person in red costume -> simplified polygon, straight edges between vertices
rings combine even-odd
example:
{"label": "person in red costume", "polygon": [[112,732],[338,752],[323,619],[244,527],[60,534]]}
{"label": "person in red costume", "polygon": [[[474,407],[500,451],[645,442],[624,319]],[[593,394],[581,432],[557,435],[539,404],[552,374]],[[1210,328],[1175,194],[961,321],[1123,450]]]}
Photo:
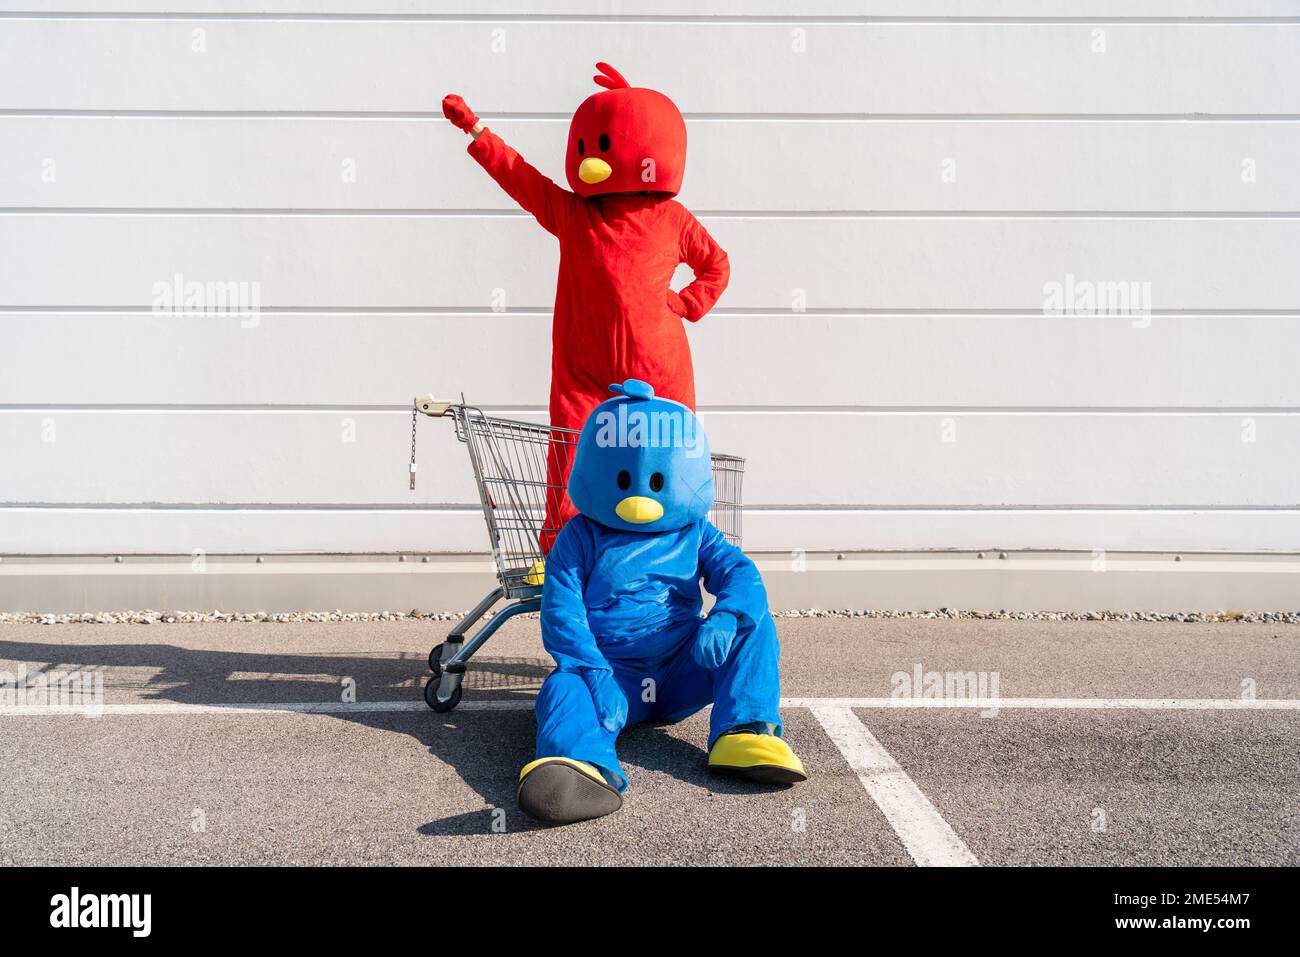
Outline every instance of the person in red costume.
{"label": "person in red costume", "polygon": [[[699,321],[712,307],[728,284],[728,256],[688,210],[672,198],[680,191],[685,166],[686,132],[684,120],[671,99],[654,90],[631,87],[618,71],[602,62],[594,79],[604,90],[585,99],[571,120],[565,166],[570,192],[540,173],[480,121],[458,94],[443,99],[443,113],[454,125],[474,137],[467,151],[521,207],[559,240],[560,258],[552,331],[551,425],[579,431],[592,411],[608,397],[610,384],[636,379],[654,383],[656,394],[695,408],[694,376],[688,341],[681,320]],[[547,553],[561,527],[575,512],[566,494],[549,501],[540,545]],[[553,441],[548,459],[548,486],[566,485],[571,463],[571,448]],[[677,293],[669,285],[680,262],[694,270],[695,280]]]}

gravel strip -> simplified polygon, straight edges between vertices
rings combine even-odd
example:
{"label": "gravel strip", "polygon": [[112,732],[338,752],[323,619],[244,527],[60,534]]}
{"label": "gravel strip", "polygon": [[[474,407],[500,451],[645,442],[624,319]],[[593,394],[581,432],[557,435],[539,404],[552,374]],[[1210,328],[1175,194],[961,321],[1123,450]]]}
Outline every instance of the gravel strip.
{"label": "gravel strip", "polygon": [[[950,619],[973,620],[1074,621],[1133,621],[1194,623],[1239,622],[1300,624],[1300,611],[1277,611],[1229,610],[1217,612],[1143,612],[1139,611],[1037,612],[994,610],[959,610],[944,608],[927,611],[908,611],[873,609],[810,609],[773,610],[775,618]],[[415,609],[408,612],[378,611],[374,612],[308,611],[285,613],[246,612],[134,610],[70,614],[0,613],[0,624],[163,624],[217,622],[364,622],[410,620],[459,621],[467,612],[428,612]],[[522,618],[537,618],[534,613],[518,616]]]}

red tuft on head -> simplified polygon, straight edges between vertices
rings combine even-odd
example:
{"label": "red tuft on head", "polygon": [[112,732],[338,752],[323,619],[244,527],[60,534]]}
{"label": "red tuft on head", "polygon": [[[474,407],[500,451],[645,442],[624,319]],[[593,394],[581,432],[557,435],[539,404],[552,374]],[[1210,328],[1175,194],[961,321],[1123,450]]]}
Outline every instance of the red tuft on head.
{"label": "red tuft on head", "polygon": [[627,88],[631,85],[615,68],[604,62],[597,62],[596,67],[600,74],[593,77],[594,83],[607,89],[618,89]]}

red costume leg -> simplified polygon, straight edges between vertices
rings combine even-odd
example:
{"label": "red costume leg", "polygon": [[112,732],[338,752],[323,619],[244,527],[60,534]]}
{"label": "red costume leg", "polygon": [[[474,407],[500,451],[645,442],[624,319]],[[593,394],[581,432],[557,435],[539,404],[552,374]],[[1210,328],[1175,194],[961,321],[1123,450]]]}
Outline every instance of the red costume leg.
{"label": "red costume leg", "polygon": [[578,435],[592,412],[609,394],[603,387],[598,390],[589,382],[577,382],[562,368],[554,368],[553,373],[550,418],[552,427],[566,431],[552,431],[547,453],[546,510],[539,539],[543,555],[548,554],[565,523],[578,512],[567,495],[567,486],[577,447]]}
{"label": "red costume leg", "polygon": [[546,509],[540,537],[542,555],[548,554],[564,524],[576,513],[566,491],[570,472],[572,468],[577,436],[568,432],[552,432],[547,454]]}

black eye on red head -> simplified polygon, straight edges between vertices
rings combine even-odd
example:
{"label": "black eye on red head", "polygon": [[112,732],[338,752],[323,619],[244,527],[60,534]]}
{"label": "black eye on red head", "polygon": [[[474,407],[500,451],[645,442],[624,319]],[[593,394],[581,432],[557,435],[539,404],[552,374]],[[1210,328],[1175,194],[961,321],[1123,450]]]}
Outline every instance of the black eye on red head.
{"label": "black eye on red head", "polygon": [[[603,152],[608,152],[611,146],[611,140],[608,134],[600,134],[598,141],[599,149]],[[585,156],[585,139],[579,138],[577,142],[577,152],[579,156]]]}

